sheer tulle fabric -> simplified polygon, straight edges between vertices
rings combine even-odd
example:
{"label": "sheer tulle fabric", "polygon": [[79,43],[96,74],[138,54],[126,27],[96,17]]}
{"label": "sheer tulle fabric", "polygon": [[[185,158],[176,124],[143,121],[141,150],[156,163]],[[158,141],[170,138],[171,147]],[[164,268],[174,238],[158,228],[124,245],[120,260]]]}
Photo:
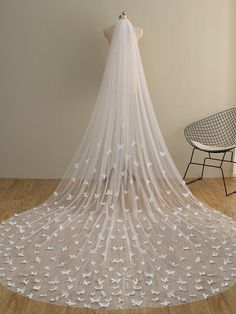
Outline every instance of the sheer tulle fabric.
{"label": "sheer tulle fabric", "polygon": [[178,173],[165,144],[155,116],[146,83],[133,26],[127,18],[116,22],[102,83],[93,114],[82,142],[64,177],[53,194],[43,203],[32,209],[13,216],[0,224],[0,283],[12,290],[30,298],[46,302],[79,307],[105,308],[156,307],[194,301],[209,297],[236,283],[236,222],[226,216],[202,203],[193,196]]}

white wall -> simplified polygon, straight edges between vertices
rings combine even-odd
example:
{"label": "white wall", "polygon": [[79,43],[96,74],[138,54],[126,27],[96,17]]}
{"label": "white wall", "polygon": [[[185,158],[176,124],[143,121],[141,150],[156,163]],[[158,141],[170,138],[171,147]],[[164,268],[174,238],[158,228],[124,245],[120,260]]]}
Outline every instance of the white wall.
{"label": "white wall", "polygon": [[[235,0],[105,0],[66,0],[0,0],[0,7],[0,161],[0,177],[47,178],[61,177],[79,144],[88,121],[98,92],[108,51],[108,45],[102,33],[103,28],[114,23],[121,12],[125,8],[132,23],[144,28],[144,35],[139,44],[147,80],[156,114],[171,154],[179,170],[182,174],[189,158],[190,148],[183,136],[183,128],[191,122],[210,114],[236,105],[236,9]],[[215,176],[218,172],[208,172],[208,176]]]}

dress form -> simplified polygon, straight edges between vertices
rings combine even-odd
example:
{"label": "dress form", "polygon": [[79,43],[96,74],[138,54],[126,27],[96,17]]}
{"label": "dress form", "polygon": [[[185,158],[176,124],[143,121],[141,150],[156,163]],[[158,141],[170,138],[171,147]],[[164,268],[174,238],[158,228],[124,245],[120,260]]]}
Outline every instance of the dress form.
{"label": "dress form", "polygon": [[[115,25],[111,25],[113,26],[109,26],[104,29],[103,32],[108,41],[109,45],[110,44],[113,32]],[[143,29],[139,27],[135,26],[134,26],[137,39],[137,42],[141,37],[142,39],[143,33]],[[119,17],[119,19],[126,18],[127,18],[127,16],[123,11],[122,13]]]}

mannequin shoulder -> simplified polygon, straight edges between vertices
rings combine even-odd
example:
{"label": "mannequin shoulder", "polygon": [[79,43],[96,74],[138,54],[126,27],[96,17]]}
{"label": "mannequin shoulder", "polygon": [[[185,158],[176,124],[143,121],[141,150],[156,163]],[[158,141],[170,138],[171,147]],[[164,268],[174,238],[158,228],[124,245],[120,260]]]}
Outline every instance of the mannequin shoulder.
{"label": "mannequin shoulder", "polygon": [[108,40],[110,42],[113,32],[115,25],[111,25],[113,26],[109,26],[103,29],[103,33],[104,35]]}
{"label": "mannequin shoulder", "polygon": [[135,26],[134,29],[135,27],[136,34],[138,39],[142,38],[143,34],[143,29],[139,27]]}
{"label": "mannequin shoulder", "polygon": [[[113,26],[109,26],[103,29],[103,33],[106,38],[108,39],[109,43],[110,43],[114,29],[115,25],[111,25]],[[138,39],[142,38],[143,34],[143,29],[137,26],[134,26],[135,31],[136,33],[137,39]]]}

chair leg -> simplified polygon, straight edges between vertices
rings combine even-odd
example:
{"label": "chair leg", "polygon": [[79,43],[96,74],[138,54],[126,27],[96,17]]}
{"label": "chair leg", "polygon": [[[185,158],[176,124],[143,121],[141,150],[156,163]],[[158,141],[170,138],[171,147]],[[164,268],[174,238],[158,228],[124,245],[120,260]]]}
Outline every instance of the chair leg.
{"label": "chair leg", "polygon": [[223,182],[224,186],[225,194],[227,197],[229,195],[227,191],[227,189],[225,179],[224,172],[221,166],[220,168],[222,175]]}
{"label": "chair leg", "polygon": [[206,160],[210,158],[211,158],[210,153],[208,153],[209,155],[209,157],[205,157],[203,163],[202,172],[201,173],[201,177],[200,177],[202,180],[204,172],[206,164]]}
{"label": "chair leg", "polygon": [[189,162],[184,175],[183,178],[184,180],[185,178],[187,173],[190,165],[191,165],[191,162]]}
{"label": "chair leg", "polygon": [[[184,181],[185,179],[185,178],[189,169],[189,168],[191,164],[196,164],[192,162],[194,154],[196,148],[193,148],[190,159],[189,163],[184,174],[183,179]],[[195,182],[202,179],[202,177],[199,177],[199,178],[192,180],[191,181],[186,183],[187,185],[191,183]]]}
{"label": "chair leg", "polygon": [[191,155],[190,160],[187,167],[183,177],[184,180],[185,178],[187,173],[192,162],[192,160],[194,153],[195,148],[193,148]]}
{"label": "chair leg", "polygon": [[[224,171],[222,167],[226,153],[224,153],[222,159],[222,160],[219,167],[221,171],[222,175],[223,183],[224,185],[225,195],[228,196],[232,194],[236,193],[236,190],[229,193],[228,192],[225,180]],[[231,156],[231,162],[235,163],[232,161],[232,154]]]}

